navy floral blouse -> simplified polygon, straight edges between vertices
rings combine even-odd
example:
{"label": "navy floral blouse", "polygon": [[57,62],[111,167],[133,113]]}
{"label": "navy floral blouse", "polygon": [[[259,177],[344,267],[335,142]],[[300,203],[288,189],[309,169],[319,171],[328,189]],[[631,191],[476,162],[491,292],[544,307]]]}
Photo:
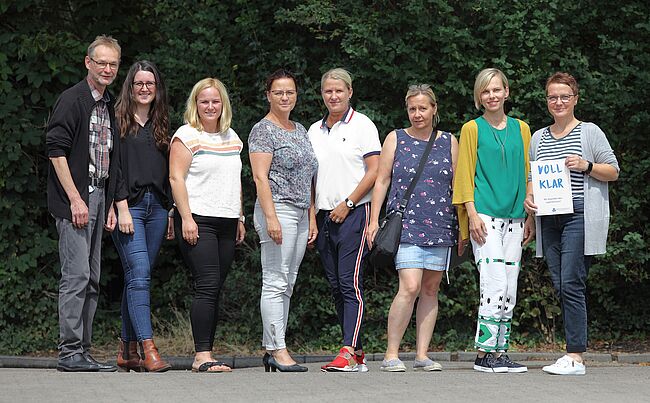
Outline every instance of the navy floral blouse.
{"label": "navy floral blouse", "polygon": [[[422,246],[452,246],[456,243],[458,226],[455,209],[452,204],[452,180],[451,133],[443,132],[435,141],[422,174],[412,194],[403,218],[403,230],[401,236],[401,242]],[[402,198],[416,172],[422,155],[428,142],[413,138],[402,129],[396,130],[397,139],[387,211],[397,210],[399,202]]]}

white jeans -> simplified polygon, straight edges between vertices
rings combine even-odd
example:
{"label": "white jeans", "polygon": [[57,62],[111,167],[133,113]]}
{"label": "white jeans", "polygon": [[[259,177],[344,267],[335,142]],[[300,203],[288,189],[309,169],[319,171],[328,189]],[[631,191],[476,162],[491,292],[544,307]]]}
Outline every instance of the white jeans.
{"label": "white jeans", "polygon": [[266,219],[258,201],[255,205],[254,216],[254,225],[260,239],[261,249],[262,279],[262,288],[260,302],[260,307],[263,325],[263,347],[270,351],[286,348],[285,337],[291,296],[297,277],[300,264],[304,255],[308,238],[309,226],[309,211],[286,203],[275,203],[276,214],[282,229],[282,244],[278,245],[268,236]]}
{"label": "white jeans", "polygon": [[480,351],[492,352],[496,351],[503,352],[508,350],[513,311],[516,304],[518,274],[520,270],[524,223],[524,219],[495,218],[482,214],[478,214],[485,224],[487,231],[486,243],[479,245],[472,239],[473,252],[480,275],[480,302],[475,340],[475,345]]}

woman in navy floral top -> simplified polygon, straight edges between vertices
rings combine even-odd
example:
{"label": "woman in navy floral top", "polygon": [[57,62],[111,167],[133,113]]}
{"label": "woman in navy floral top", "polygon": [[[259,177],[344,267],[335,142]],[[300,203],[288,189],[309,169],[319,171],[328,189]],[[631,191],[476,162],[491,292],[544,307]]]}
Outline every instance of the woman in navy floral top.
{"label": "woman in navy floral top", "polygon": [[395,261],[399,276],[399,290],[392,303],[388,319],[388,343],[381,371],[402,372],[407,368],[398,358],[399,345],[411,317],[415,301],[419,297],[416,316],[417,337],[414,369],[429,371],[441,370],[441,365],[428,359],[427,352],[438,313],[438,291],[443,272],[447,269],[451,248],[457,241],[457,228],[455,210],[451,203],[452,180],[458,152],[458,143],[453,134],[435,129],[439,120],[435,95],[429,85],[422,84],[409,87],[405,100],[411,127],[395,130],[388,134],[382,148],[378,174],[373,195],[369,231],[369,247],[377,234],[380,210],[390,184],[387,211],[396,210],[417,170],[421,158],[429,141],[434,142],[422,174],[411,195],[402,222],[403,227],[399,249]]}

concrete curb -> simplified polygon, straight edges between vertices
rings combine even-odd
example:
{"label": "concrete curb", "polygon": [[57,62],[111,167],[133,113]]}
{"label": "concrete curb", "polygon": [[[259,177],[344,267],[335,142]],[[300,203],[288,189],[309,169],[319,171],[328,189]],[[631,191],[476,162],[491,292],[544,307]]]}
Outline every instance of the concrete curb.
{"label": "concrete curb", "polygon": [[[57,358],[24,357],[18,356],[0,356],[0,368],[47,369],[55,369],[57,364]],[[630,364],[641,364],[650,363],[650,353],[635,354],[621,353],[585,353],[585,360],[600,363],[616,362]],[[474,362],[477,353],[473,352],[456,351],[458,352],[434,352],[428,354],[433,361],[450,362]],[[552,362],[562,356],[562,352],[553,353],[543,352],[509,352],[509,357],[516,361],[543,361]],[[261,356],[220,356],[219,359],[233,368],[249,368],[262,366]],[[294,355],[294,359],[299,363],[330,362],[336,355]],[[192,357],[165,357],[175,370],[190,370],[193,361]],[[383,353],[366,354],[367,361],[383,361]],[[407,361],[412,361],[416,353],[400,353],[400,359]],[[115,360],[108,360],[109,363],[115,364]]]}
{"label": "concrete curb", "polygon": [[650,364],[650,353],[634,354],[620,353],[615,355],[617,361],[622,363],[645,364]]}

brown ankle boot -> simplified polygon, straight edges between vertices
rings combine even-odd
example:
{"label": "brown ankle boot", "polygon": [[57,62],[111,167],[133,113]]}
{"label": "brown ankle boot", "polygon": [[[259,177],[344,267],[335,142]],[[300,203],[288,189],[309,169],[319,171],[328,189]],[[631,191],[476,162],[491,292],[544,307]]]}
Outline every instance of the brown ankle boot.
{"label": "brown ankle boot", "polygon": [[152,372],[164,372],[170,369],[172,366],[161,358],[155,345],[152,339],[148,339],[141,342],[143,353],[143,366],[145,371]]}
{"label": "brown ankle boot", "polygon": [[139,344],[135,341],[130,341],[126,346],[127,342],[120,340],[119,345],[119,351],[117,357],[117,366],[123,371],[129,372],[131,370],[138,372],[142,371],[142,361],[137,348]]}

